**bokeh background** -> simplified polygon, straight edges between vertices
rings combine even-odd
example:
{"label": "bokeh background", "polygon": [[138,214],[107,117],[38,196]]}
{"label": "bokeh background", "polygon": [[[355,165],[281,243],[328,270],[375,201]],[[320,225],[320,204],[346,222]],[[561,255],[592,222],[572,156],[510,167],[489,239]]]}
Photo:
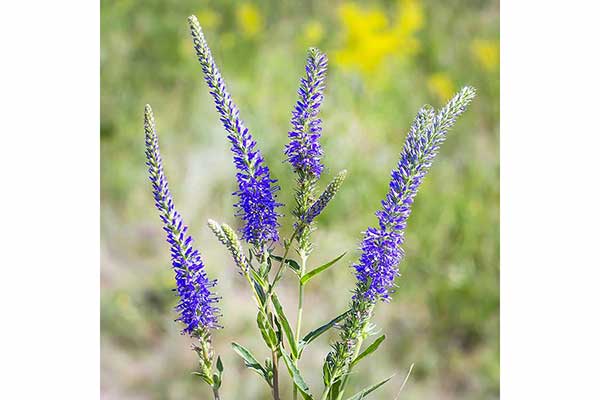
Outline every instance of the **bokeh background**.
{"label": "bokeh background", "polygon": [[[342,311],[349,300],[353,279],[349,266],[356,258],[362,230],[376,222],[374,214],[384,193],[412,118],[424,102],[439,107],[463,84],[476,86],[479,96],[451,133],[416,200],[407,231],[404,261],[393,302],[378,306],[374,320],[387,336],[379,351],[357,369],[349,393],[397,372],[394,378],[370,397],[394,400],[410,363],[416,366],[399,399],[496,399],[499,393],[499,1],[475,0],[401,0],[358,2],[334,1],[306,1],[102,0],[101,5],[101,385],[102,399],[210,399],[206,385],[190,373],[197,364],[186,337],[180,335],[174,312],[173,275],[169,267],[169,254],[152,199],[144,165],[143,104],[152,103],[157,120],[166,170],[176,202],[201,249],[211,277],[218,277],[225,328],[215,335],[215,344],[225,363],[224,399],[268,399],[268,388],[234,355],[229,343],[234,340],[246,345],[262,358],[267,357],[256,334],[254,305],[226,253],[205,225],[208,218],[237,225],[233,212],[234,171],[225,137],[196,60],[187,28],[186,16],[197,14],[229,88],[271,169],[283,187],[279,199],[292,205],[293,175],[281,154],[308,46],[317,46],[330,56],[330,68],[322,111],[325,172],[321,188],[340,168],[350,171],[342,190],[319,221],[312,267],[350,249],[345,259],[308,286],[303,327],[310,330]],[[321,366],[334,332],[316,342],[300,363],[309,384],[320,392]],[[282,283],[283,302],[293,315],[296,292],[295,280],[290,277]],[[289,235],[290,207],[284,208],[282,235]]]}

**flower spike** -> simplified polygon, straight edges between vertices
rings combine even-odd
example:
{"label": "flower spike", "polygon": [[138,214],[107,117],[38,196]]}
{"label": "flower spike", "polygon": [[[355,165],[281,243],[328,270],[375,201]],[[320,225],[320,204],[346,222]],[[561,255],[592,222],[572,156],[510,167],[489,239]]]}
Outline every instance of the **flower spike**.
{"label": "flower spike", "polygon": [[340,340],[333,345],[333,350],[328,354],[324,367],[326,374],[326,385],[330,385],[347,375],[362,341],[368,334],[371,319],[375,304],[379,301],[388,301],[394,285],[394,280],[399,274],[397,267],[404,255],[401,245],[404,241],[404,231],[414,198],[438,151],[440,145],[445,139],[448,129],[452,127],[457,117],[461,115],[475,96],[475,89],[466,86],[436,115],[431,107],[425,106],[418,113],[407,136],[397,167],[392,172],[388,192],[382,203],[382,207],[376,214],[379,220],[379,226],[367,228],[361,247],[362,254],[358,262],[354,265],[356,284],[349,312],[340,329]]}
{"label": "flower spike", "polygon": [[236,175],[238,185],[238,189],[235,193],[240,200],[236,203],[237,215],[241,217],[245,223],[242,229],[242,238],[261,250],[268,244],[279,240],[277,217],[278,219],[277,207],[282,206],[274,199],[279,188],[271,177],[269,169],[265,164],[262,154],[256,147],[255,141],[239,116],[239,112],[230,95],[205,39],[201,26],[195,16],[189,16],[188,21],[195,50],[211,94],[224,127],[227,132],[234,158],[234,163],[238,171]]}
{"label": "flower spike", "polygon": [[175,272],[176,283],[179,300],[176,309],[180,314],[179,319],[185,326],[182,332],[198,338],[206,337],[206,332],[210,329],[218,328],[218,318],[220,314],[215,305],[218,301],[218,297],[211,292],[217,282],[208,278],[199,251],[193,248],[193,238],[186,233],[188,229],[179,213],[175,208],[166,177],[164,173],[155,125],[154,115],[150,106],[146,104],[144,125],[147,165],[156,207],[160,214],[170,247],[172,265]]}
{"label": "flower spike", "polygon": [[437,154],[441,143],[445,140],[447,131],[454,123],[457,117],[462,114],[475,95],[474,88],[465,87],[434,117],[432,108],[427,106],[419,111],[408,135],[396,169],[392,171],[388,194],[382,202],[382,208],[376,214],[379,220],[379,227],[369,227],[365,233],[361,249],[363,254],[355,267],[357,281],[368,284],[365,291],[358,294],[371,301],[376,299],[387,300],[394,284],[394,280],[398,274],[397,266],[405,254],[400,246],[404,243],[404,232],[414,198],[422,181],[430,168],[432,161]]}
{"label": "flower spike", "polygon": [[305,75],[301,78],[298,93],[299,97],[293,109],[291,123],[292,129],[288,132],[289,142],[285,147],[285,154],[298,178],[295,198],[296,206],[293,212],[297,219],[296,225],[298,232],[296,239],[298,243],[298,249],[302,254],[307,255],[312,251],[312,245],[310,235],[314,229],[311,223],[307,221],[307,214],[311,205],[314,201],[315,187],[323,169],[321,161],[322,151],[319,141],[321,134],[321,121],[318,116],[323,97],[327,67],[327,56],[315,48],[309,48],[305,68]]}
{"label": "flower spike", "polygon": [[295,172],[310,177],[319,178],[323,168],[320,159],[322,151],[319,141],[321,134],[321,120],[317,117],[323,100],[323,93],[327,67],[327,56],[315,48],[309,49],[305,68],[306,76],[302,77],[298,91],[299,99],[294,108],[291,121],[292,129],[288,134],[290,141],[286,146],[285,153]]}

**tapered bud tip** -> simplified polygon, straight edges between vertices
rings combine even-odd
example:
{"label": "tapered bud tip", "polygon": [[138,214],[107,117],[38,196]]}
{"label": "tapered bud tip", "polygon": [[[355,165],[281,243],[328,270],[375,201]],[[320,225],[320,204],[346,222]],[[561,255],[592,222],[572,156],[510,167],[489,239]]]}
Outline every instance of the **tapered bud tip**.
{"label": "tapered bud tip", "polygon": [[342,170],[338,173],[338,177],[343,180],[347,175],[347,171],[348,170],[344,169]]}
{"label": "tapered bud tip", "polygon": [[197,30],[198,32],[202,33],[202,29],[200,25],[199,21],[195,15],[192,15],[187,18],[188,24],[192,30]]}
{"label": "tapered bud tip", "polygon": [[146,104],[144,108],[145,114],[148,115],[152,115],[152,109],[150,105],[148,104]]}
{"label": "tapered bud tip", "polygon": [[236,236],[235,230],[230,227],[230,226],[226,224],[222,224],[222,229],[225,234],[232,242],[236,242],[238,239],[237,234]]}
{"label": "tapered bud tip", "polygon": [[210,228],[212,229],[219,228],[219,224],[215,221],[211,219],[208,219],[207,223]]}
{"label": "tapered bud tip", "polygon": [[476,90],[474,87],[470,86],[465,86],[462,90],[463,93],[471,98],[475,97],[476,95]]}

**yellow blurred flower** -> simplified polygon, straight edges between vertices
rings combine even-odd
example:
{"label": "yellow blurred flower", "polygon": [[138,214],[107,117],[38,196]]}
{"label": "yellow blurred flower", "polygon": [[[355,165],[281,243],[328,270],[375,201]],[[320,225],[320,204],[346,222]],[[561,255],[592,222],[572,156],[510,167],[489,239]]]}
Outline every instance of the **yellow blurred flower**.
{"label": "yellow blurred flower", "polygon": [[478,63],[485,69],[489,71],[493,71],[496,70],[499,64],[499,42],[490,40],[476,39],[471,44],[471,50],[473,55]]}
{"label": "yellow blurred flower", "polygon": [[196,15],[202,27],[206,29],[215,29],[220,25],[221,21],[221,15],[213,10],[209,9],[204,9],[199,11]]}
{"label": "yellow blurred flower", "polygon": [[448,75],[443,73],[435,73],[428,78],[427,83],[429,90],[442,102],[444,102],[451,98],[455,91],[454,84]]}
{"label": "yellow blurred flower", "polygon": [[395,29],[400,45],[399,51],[404,55],[408,56],[416,53],[420,47],[420,43],[415,36],[421,28],[423,28],[425,19],[423,7],[419,0],[402,0],[398,9],[397,21]]}
{"label": "yellow blurred flower", "polygon": [[303,35],[304,41],[311,45],[315,45],[319,43],[322,39],[324,35],[324,29],[322,24],[318,21],[311,21],[305,25]]}
{"label": "yellow blurred flower", "polygon": [[244,3],[236,9],[236,16],[237,22],[242,34],[247,38],[251,38],[255,37],[262,32],[264,25],[263,18],[260,12],[253,3]]}
{"label": "yellow blurred flower", "polygon": [[333,53],[333,61],[342,66],[355,69],[367,76],[372,75],[389,56],[406,57],[412,55],[419,49],[419,43],[415,35],[424,25],[424,13],[420,0],[399,0],[395,21],[390,21],[384,12],[378,8],[364,9],[353,3],[344,3],[338,10],[338,16],[342,24],[343,36],[343,47]]}

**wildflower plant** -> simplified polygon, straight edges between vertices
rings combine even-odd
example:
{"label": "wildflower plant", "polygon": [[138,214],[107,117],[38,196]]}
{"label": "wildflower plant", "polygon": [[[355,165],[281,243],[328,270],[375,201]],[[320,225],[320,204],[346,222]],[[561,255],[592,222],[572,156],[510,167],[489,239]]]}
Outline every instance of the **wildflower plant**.
{"label": "wildflower plant", "polygon": [[[319,192],[323,151],[320,141],[323,131],[319,113],[323,99],[328,61],[326,55],[314,48],[309,49],[304,72],[300,80],[297,103],[292,107],[288,143],[283,150],[287,161],[295,175],[295,205],[290,209],[295,218],[290,236],[282,241],[278,219],[282,205],[277,201],[278,183],[272,176],[255,140],[243,122],[221,75],[196,17],[188,18],[193,45],[205,80],[231,147],[237,182],[235,213],[241,220],[241,228],[238,232],[227,224],[209,220],[208,227],[228,251],[256,306],[258,331],[271,355],[265,362],[258,361],[251,350],[238,343],[232,343],[232,347],[249,369],[257,373],[267,386],[275,400],[286,398],[280,391],[280,381],[288,375],[293,387],[292,398],[331,400],[361,400],[390,379],[386,379],[348,397],[345,391],[355,365],[378,348],[386,336],[381,335],[363,350],[362,345],[376,330],[372,320],[378,303],[387,303],[394,292],[396,278],[400,275],[398,267],[403,258],[404,233],[416,194],[449,130],[474,98],[476,92],[470,87],[463,88],[439,111],[425,105],[417,114],[408,133],[396,167],[392,172],[388,191],[377,214],[378,224],[365,230],[360,248],[361,256],[352,266],[356,282],[346,311],[320,326],[307,332],[302,328],[303,306],[306,284],[324,271],[338,263],[345,253],[320,266],[309,269],[309,258],[313,250],[312,235],[319,217],[341,188],[347,172],[343,169]],[[221,327],[216,290],[217,281],[208,277],[200,254],[174,205],[163,167],[152,108],[146,106],[144,123],[147,166],[155,203],[170,247],[172,267],[175,273],[178,319],[183,325],[182,333],[196,339],[193,348],[199,359],[198,375],[211,387],[215,399],[220,399],[219,390],[223,381],[223,365],[219,357],[215,358],[212,342]],[[323,363],[323,388],[308,388],[298,362],[311,343],[333,327],[340,333]],[[277,296],[278,284],[286,272],[297,280],[298,290],[297,317],[293,326]]]}

